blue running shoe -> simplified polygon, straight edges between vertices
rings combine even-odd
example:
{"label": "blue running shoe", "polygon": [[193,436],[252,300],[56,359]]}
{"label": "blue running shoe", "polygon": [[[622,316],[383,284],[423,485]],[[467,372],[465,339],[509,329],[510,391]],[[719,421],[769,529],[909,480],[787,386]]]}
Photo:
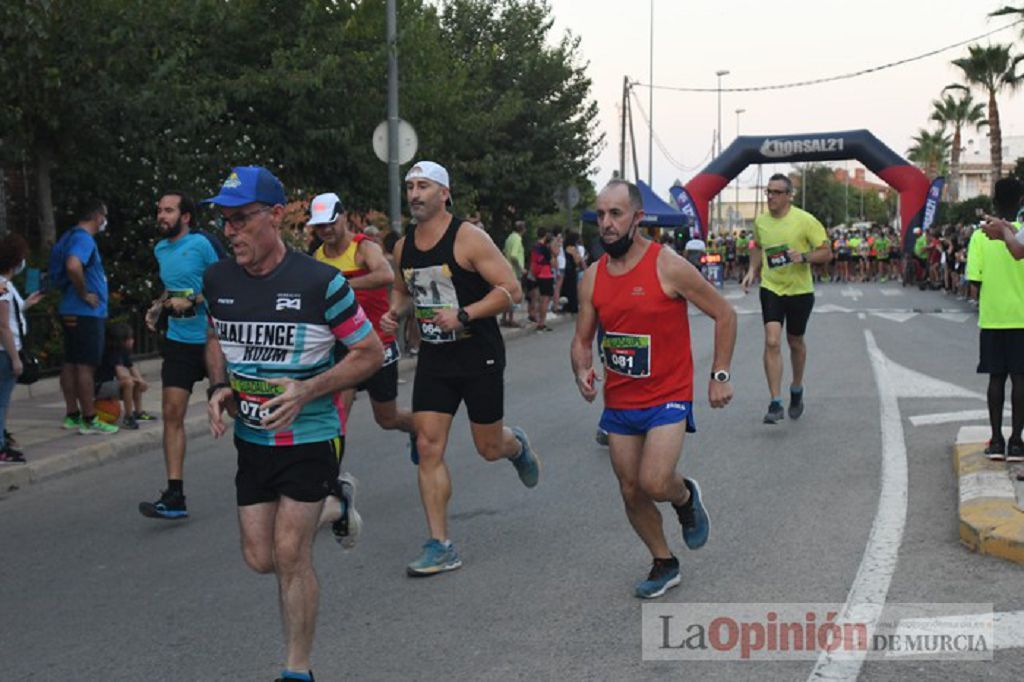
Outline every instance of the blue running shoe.
{"label": "blue running shoe", "polygon": [[521,480],[526,487],[531,488],[535,487],[538,483],[540,472],[540,460],[536,453],[532,450],[527,436],[521,427],[512,427],[512,431],[515,437],[522,445],[522,452],[516,457],[510,460],[515,468]]}
{"label": "blue running shoe", "polygon": [[638,598],[649,599],[660,597],[669,589],[676,586],[681,582],[678,559],[674,556],[667,559],[654,559],[652,567],[647,578],[636,585],[635,594]]}
{"label": "blue running shoe", "polygon": [[419,557],[407,565],[407,575],[415,577],[429,576],[461,568],[462,563],[454,547],[450,542],[446,545],[436,539],[432,538],[423,545],[423,550]]}
{"label": "blue running shoe", "polygon": [[173,519],[180,519],[187,518],[188,514],[185,502],[185,495],[174,492],[169,489],[161,492],[161,497],[155,502],[143,502],[139,504],[139,510],[142,515],[150,518]]}
{"label": "blue running shoe", "polygon": [[417,447],[417,436],[415,432],[409,434],[410,452],[410,459],[414,465],[418,466],[419,462],[419,455]]}
{"label": "blue running shoe", "polygon": [[698,549],[706,543],[709,535],[710,521],[707,511],[703,504],[700,489],[696,480],[684,478],[684,482],[689,490],[691,495],[687,503],[682,506],[673,505],[682,528],[683,539],[687,547],[691,549]]}

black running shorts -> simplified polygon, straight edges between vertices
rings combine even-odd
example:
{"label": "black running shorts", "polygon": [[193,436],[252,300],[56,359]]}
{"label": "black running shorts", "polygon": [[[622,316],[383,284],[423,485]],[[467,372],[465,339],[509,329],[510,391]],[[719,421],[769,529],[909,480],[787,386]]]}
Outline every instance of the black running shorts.
{"label": "black running shorts", "polygon": [[238,506],[246,506],[278,500],[282,496],[301,502],[319,502],[327,496],[339,474],[340,462],[344,447],[344,437],[319,442],[288,446],[274,446],[258,445],[239,439],[236,435],[234,442],[237,450],[236,497]]}
{"label": "black running shorts", "polygon": [[101,364],[105,342],[105,319],[93,316],[82,316],[66,315],[61,317],[61,323],[64,339],[64,363],[69,364],[97,367]]}
{"label": "black running shorts", "polygon": [[781,296],[766,288],[760,287],[760,298],[763,323],[777,322],[783,325],[788,335],[797,336],[804,336],[814,302],[814,294],[810,293],[788,296]]}
{"label": "black running shorts", "polygon": [[541,296],[552,297],[554,294],[554,278],[537,278],[537,287]]}
{"label": "black running shorts", "polygon": [[503,417],[503,373],[498,372],[483,373],[475,376],[443,377],[434,376],[421,371],[418,363],[414,384],[412,406],[414,412],[438,412],[452,415],[456,413],[461,402],[465,402],[469,420],[476,424],[490,424],[500,421]]}
{"label": "black running shorts", "polygon": [[984,374],[1024,374],[1024,329],[980,329],[980,345],[979,361],[977,372]]}
{"label": "black running shorts", "polygon": [[205,345],[185,343],[165,338],[161,343],[160,352],[163,359],[161,370],[161,378],[163,387],[175,387],[183,389],[191,394],[194,384],[206,378],[205,351]]}
{"label": "black running shorts", "polygon": [[368,379],[358,385],[357,390],[361,391],[365,390],[374,402],[384,403],[396,400],[398,393],[398,361],[382,367]]}

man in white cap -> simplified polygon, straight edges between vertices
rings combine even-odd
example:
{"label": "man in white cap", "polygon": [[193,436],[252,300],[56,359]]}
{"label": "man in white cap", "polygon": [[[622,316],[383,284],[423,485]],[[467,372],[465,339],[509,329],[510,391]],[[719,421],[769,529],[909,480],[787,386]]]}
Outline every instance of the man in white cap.
{"label": "man in white cap", "polygon": [[461,561],[447,535],[446,509],[451,493],[451,481],[443,458],[452,422],[460,403],[465,402],[476,450],[488,461],[510,460],[523,484],[532,489],[539,481],[540,463],[522,429],[503,426],[503,408],[505,352],[496,317],[522,298],[521,288],[509,264],[487,233],[469,222],[454,216],[446,210],[451,203],[448,171],[435,162],[420,161],[405,175],[407,199],[414,222],[393,250],[401,273],[393,288],[390,308],[380,322],[386,332],[395,333],[401,314],[414,307],[422,341],[413,389],[413,411],[419,457],[418,481],[430,535],[419,557],[406,567],[410,576],[429,576],[461,567]]}
{"label": "man in white cap", "polygon": [[[315,259],[333,266],[344,275],[386,350],[383,365],[375,374],[354,389],[348,389],[341,394],[342,435],[346,434],[346,422],[357,391],[365,390],[369,395],[375,421],[384,430],[398,430],[411,435],[414,459],[415,449],[412,413],[397,407],[399,349],[395,336],[381,330],[380,319],[389,308],[389,288],[394,280],[394,274],[379,245],[364,234],[352,232],[341,200],[335,192],[317,195],[311,202],[309,224],[322,243],[313,254]],[[347,500],[348,496],[334,494],[324,512],[337,519],[331,526],[336,538],[345,548],[352,545],[358,532],[358,514],[346,519],[347,504],[342,503],[340,515],[335,507],[338,499]],[[344,474],[339,480],[340,492],[353,485],[352,478]],[[336,348],[336,361],[344,356],[344,347],[339,344]]]}

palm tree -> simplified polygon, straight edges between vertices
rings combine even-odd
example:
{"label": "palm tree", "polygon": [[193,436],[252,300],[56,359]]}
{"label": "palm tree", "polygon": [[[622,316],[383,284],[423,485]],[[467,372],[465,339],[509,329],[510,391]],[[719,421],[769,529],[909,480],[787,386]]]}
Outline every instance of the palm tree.
{"label": "palm tree", "polygon": [[946,134],[945,129],[941,129],[934,131],[920,129],[917,135],[912,138],[914,144],[907,150],[907,157],[921,167],[929,178],[934,178],[945,173],[951,145],[951,138]]}
{"label": "palm tree", "polygon": [[[1024,55],[1012,56],[1008,45],[995,45],[991,46],[971,45],[969,49],[969,57],[953,60],[953,64],[961,69],[967,84],[979,87],[988,94],[988,123],[990,136],[991,180],[993,189],[1002,172],[1002,142],[1000,121],[996,96],[1003,88],[1013,92],[1021,83],[1023,75],[1017,74],[1017,66],[1024,59]],[[965,86],[957,85],[952,87],[967,90]]]}
{"label": "palm tree", "polygon": [[931,119],[939,123],[944,130],[949,125],[953,129],[950,170],[949,199],[954,202],[958,200],[961,144],[962,140],[962,128],[970,126],[979,129],[988,123],[985,119],[983,104],[974,101],[970,92],[965,92],[962,97],[958,99],[944,91],[941,99],[932,101],[933,110]]}

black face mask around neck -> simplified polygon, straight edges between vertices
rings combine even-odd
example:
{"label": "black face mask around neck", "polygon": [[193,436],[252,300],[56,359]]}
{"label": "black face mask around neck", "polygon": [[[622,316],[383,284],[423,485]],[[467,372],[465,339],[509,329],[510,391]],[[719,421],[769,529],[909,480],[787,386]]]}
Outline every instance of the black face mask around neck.
{"label": "black face mask around neck", "polygon": [[626,234],[615,241],[611,243],[607,243],[602,238],[601,243],[604,250],[610,257],[615,259],[623,257],[628,251],[635,235],[635,229],[631,228]]}

